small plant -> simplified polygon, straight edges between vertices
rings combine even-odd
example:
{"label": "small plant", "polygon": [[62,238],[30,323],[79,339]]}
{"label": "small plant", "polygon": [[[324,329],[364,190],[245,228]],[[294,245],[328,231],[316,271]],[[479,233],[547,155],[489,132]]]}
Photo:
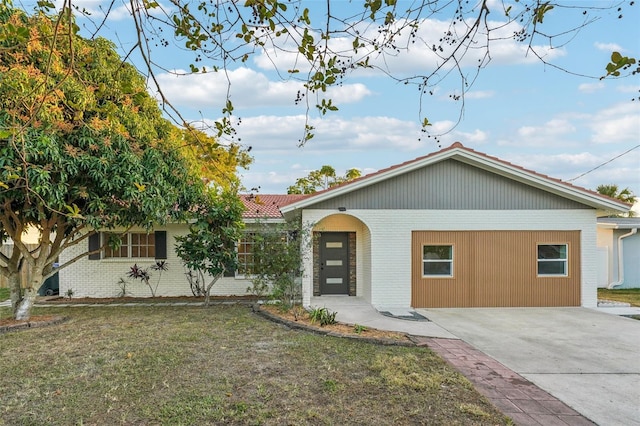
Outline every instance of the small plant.
{"label": "small plant", "polygon": [[365,326],[357,324],[355,324],[354,327],[354,332],[359,335],[366,331],[367,329]]}
{"label": "small plant", "polygon": [[269,295],[271,289],[269,283],[268,279],[260,276],[256,276],[252,281],[252,286],[247,287],[246,291],[251,294],[260,298],[263,298]]}
{"label": "small plant", "polygon": [[69,288],[65,293],[66,297],[70,299],[72,298],[74,294],[74,290],[71,288]]}
{"label": "small plant", "polygon": [[331,325],[336,323],[335,318],[338,312],[331,312],[325,307],[321,308],[316,308],[312,309],[309,315],[310,319],[312,323],[318,322],[321,327],[327,325]]}
{"label": "small plant", "polygon": [[127,287],[130,283],[130,282],[122,278],[121,277],[117,283],[117,284],[120,290],[119,291],[116,296],[120,298],[126,297],[131,294],[127,288]]}
{"label": "small plant", "polygon": [[294,320],[297,321],[303,317],[307,312],[301,305],[296,305],[291,308],[291,312],[294,316]]}
{"label": "small plant", "polygon": [[[168,270],[168,266],[166,261],[158,261],[153,265],[144,269],[134,264],[131,268],[127,275],[131,278],[138,279],[142,281],[150,290],[152,298],[156,296],[157,287],[158,287],[163,270],[164,271]],[[158,279],[154,287],[151,283],[151,275],[149,270],[160,271]]]}

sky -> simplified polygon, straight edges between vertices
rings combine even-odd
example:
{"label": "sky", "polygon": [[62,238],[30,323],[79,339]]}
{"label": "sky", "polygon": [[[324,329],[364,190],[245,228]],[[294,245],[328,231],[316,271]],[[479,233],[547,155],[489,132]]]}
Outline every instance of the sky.
{"label": "sky", "polygon": [[[540,38],[533,46],[547,60],[579,75],[570,74],[545,64],[526,52],[526,45],[510,40],[494,40],[490,46],[491,60],[480,72],[462,102],[452,99],[460,94],[459,81],[452,75],[437,85],[421,104],[418,88],[399,83],[380,72],[366,70],[350,74],[340,86],[331,88],[328,94],[340,110],[321,116],[311,110],[308,120],[315,128],[313,139],[298,147],[305,123],[306,105],[294,103],[302,83],[282,80],[274,70],[274,65],[281,70],[290,68],[292,57],[282,54],[269,56],[259,51],[244,63],[231,65],[227,70],[234,109],[234,119],[238,120],[236,140],[250,148],[254,161],[248,170],[240,170],[242,181],[246,189],[257,188],[261,194],[286,193],[287,187],[313,170],[329,164],[340,174],[354,167],[366,174],[437,151],[458,141],[467,147],[588,189],[594,189],[600,184],[614,184],[640,194],[640,77],[598,79],[585,76],[601,76],[613,50],[640,59],[640,5],[606,0],[591,2],[580,0],[572,4],[599,6],[621,3],[622,9],[599,13],[600,19],[567,38],[567,43],[552,49]],[[168,72],[159,72],[158,78],[165,95],[187,120],[211,123],[220,118],[228,87],[223,73],[176,76]],[[418,44],[409,51],[387,59],[387,68],[397,76],[412,76],[433,68],[435,62],[428,49]],[[116,1],[101,33],[126,50],[132,33],[131,19],[126,7]],[[154,59],[168,70],[180,72],[189,68],[183,52],[170,46],[156,52]],[[433,17],[421,27],[419,37],[429,44],[447,30],[451,16],[450,11]],[[545,15],[545,30],[557,30],[556,25],[568,23],[562,11],[554,10]],[[331,2],[333,10],[350,15],[363,3],[336,0]],[[499,12],[502,2],[490,0],[492,25],[499,26],[505,18]],[[100,15],[101,0],[74,2],[92,10],[94,19]],[[422,133],[420,122],[426,116],[429,120],[431,133],[446,133],[435,140]],[[322,18],[321,2],[304,1],[302,5],[311,7],[313,16]],[[462,67],[470,73],[478,58],[471,54]],[[519,29],[515,23],[500,30],[508,36]],[[414,3],[400,0],[401,5]],[[351,42],[337,39],[335,43]]]}

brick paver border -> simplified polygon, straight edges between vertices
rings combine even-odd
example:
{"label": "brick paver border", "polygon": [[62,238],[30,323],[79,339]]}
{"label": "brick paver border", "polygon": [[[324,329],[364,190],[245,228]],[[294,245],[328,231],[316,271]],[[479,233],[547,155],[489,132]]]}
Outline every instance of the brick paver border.
{"label": "brick paver border", "polygon": [[476,389],[486,397],[502,412],[513,420],[517,425],[526,426],[583,426],[591,426],[595,424],[553,396],[497,361],[462,340],[422,337],[413,336],[417,345],[430,348],[471,381]]}

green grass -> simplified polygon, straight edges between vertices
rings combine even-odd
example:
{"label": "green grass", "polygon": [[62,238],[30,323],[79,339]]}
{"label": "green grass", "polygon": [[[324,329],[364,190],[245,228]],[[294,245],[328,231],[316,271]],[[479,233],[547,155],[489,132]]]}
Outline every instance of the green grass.
{"label": "green grass", "polygon": [[10,290],[7,288],[0,288],[0,302],[7,300],[10,298]]}
{"label": "green grass", "polygon": [[604,299],[609,300],[629,303],[633,306],[640,306],[640,288],[635,288],[633,289],[598,289],[598,299]]}
{"label": "green grass", "polygon": [[[34,315],[58,314],[68,316],[70,320],[58,325],[0,334],[0,425],[66,425],[89,424],[182,425],[234,424],[239,425],[371,425],[503,425],[511,422],[478,394],[469,382],[426,348],[386,346],[292,330],[259,317],[243,306],[185,307],[151,307],[104,307],[36,308]],[[0,318],[9,317],[9,308],[0,308]]]}

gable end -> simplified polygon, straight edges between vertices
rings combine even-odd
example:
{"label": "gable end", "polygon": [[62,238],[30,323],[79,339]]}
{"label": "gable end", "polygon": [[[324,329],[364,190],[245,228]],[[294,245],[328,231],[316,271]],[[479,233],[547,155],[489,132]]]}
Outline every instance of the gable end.
{"label": "gable end", "polygon": [[306,207],[310,209],[336,209],[341,206],[350,209],[390,209],[471,210],[532,210],[565,209],[587,209],[591,207],[468,164],[451,158],[377,183]]}

